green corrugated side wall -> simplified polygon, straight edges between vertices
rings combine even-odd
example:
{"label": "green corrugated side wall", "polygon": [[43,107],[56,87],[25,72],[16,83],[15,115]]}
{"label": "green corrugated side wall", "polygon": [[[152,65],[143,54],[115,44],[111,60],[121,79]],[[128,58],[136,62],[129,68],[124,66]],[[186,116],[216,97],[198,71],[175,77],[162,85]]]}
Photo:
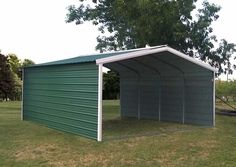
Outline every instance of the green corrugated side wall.
{"label": "green corrugated side wall", "polygon": [[64,131],[81,135],[93,139],[97,139],[97,133],[98,89],[98,66],[94,63],[83,63],[81,64],[74,64],[62,65],[48,66],[25,68],[24,71],[24,79],[23,102],[23,116],[24,120],[34,121],[45,125],[49,127]]}

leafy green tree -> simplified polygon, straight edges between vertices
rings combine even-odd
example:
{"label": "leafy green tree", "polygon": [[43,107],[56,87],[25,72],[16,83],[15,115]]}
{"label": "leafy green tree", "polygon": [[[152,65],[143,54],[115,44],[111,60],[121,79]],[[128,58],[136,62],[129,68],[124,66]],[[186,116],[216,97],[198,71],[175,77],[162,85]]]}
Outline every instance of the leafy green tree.
{"label": "leafy green tree", "polygon": [[232,83],[232,87],[231,94],[232,92],[233,101],[236,101],[236,81],[235,79]]}
{"label": "leafy green tree", "polygon": [[21,62],[21,67],[19,71],[20,71],[20,78],[22,81],[22,68],[30,66],[35,64],[34,61],[33,61],[29,59],[24,59],[22,63]]}
{"label": "leafy green tree", "polygon": [[20,78],[22,78],[22,68],[25,67],[32,65],[36,64],[31,60],[29,59],[24,59],[22,63],[21,59],[18,58],[16,54],[8,54],[7,57],[8,62],[10,65],[12,71]]}
{"label": "leafy green tree", "polygon": [[7,61],[7,57],[5,55],[1,54],[0,55],[0,95],[1,95],[3,100],[8,100],[14,94],[15,82],[14,78],[14,74],[11,70],[11,68]]}
{"label": "leafy green tree", "polygon": [[20,71],[21,65],[22,67],[21,61],[17,56],[16,54],[8,54],[7,57],[7,59],[12,71],[16,74],[17,74],[18,78],[19,77],[21,76]]}
{"label": "leafy green tree", "polygon": [[[120,0],[99,0],[97,4],[89,6],[90,5],[85,6],[87,0],[80,0],[81,2],[79,6],[72,5],[68,7],[67,22],[74,22],[77,24],[83,24],[84,21],[92,21],[93,24],[98,26],[99,31],[104,35],[97,37],[98,44],[95,48],[101,52],[112,50],[119,50],[143,47],[147,44],[151,46],[166,44],[191,56],[196,57],[206,62],[219,69],[219,74],[228,72],[232,74],[232,68],[233,66],[230,61],[230,57],[235,51],[235,44],[229,43],[223,39],[218,41],[215,35],[212,34],[213,30],[211,26],[212,22],[217,20],[219,16],[218,14],[220,7],[205,0],[202,8],[197,10],[196,17],[192,17],[192,13],[196,8],[195,4],[197,0],[134,0],[130,1]],[[111,35],[106,36],[107,32]]]}
{"label": "leafy green tree", "polygon": [[[21,79],[22,77],[22,68],[25,67],[36,64],[31,60],[29,59],[24,59],[22,63],[21,59],[18,58],[16,54],[8,54],[7,57],[8,62],[10,65],[11,69],[17,76],[17,77]],[[17,81],[17,78],[16,79]]]}
{"label": "leafy green tree", "polygon": [[29,59],[24,59],[22,64],[21,67],[25,67],[30,66],[35,64],[34,61],[33,61]]}
{"label": "leafy green tree", "polygon": [[104,81],[103,98],[106,99],[117,99],[119,95],[119,89],[120,91],[119,84],[119,76],[117,72],[112,71],[108,71],[108,72],[103,74],[104,76],[103,83]]}
{"label": "leafy green tree", "polygon": [[231,100],[235,101],[236,99],[236,80],[232,81],[223,81],[217,80],[216,83],[216,94],[217,96],[222,98],[223,97],[227,100],[225,101],[229,101]]}
{"label": "leafy green tree", "polygon": [[24,59],[23,63],[15,54],[9,54],[6,56],[2,54],[1,53],[0,60],[0,98],[1,96],[4,101],[4,99],[6,100],[10,99],[11,100],[19,100],[21,99],[22,85],[22,80],[21,82],[22,74],[22,67],[26,67],[27,66],[32,65],[35,63],[31,60],[27,59]]}
{"label": "leafy green tree", "polygon": [[28,59],[24,59],[22,62],[17,56],[18,55],[12,54],[10,55],[8,55],[8,61],[12,68],[15,84],[13,93],[11,97],[9,98],[12,100],[19,100],[21,99],[22,89],[22,68],[35,64],[32,60]]}

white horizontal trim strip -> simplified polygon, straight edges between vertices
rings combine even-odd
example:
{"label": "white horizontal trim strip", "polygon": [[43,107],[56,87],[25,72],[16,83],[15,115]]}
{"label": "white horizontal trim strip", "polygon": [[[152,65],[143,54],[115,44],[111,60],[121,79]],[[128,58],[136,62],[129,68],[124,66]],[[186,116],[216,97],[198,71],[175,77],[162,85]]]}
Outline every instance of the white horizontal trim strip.
{"label": "white horizontal trim strip", "polygon": [[176,50],[167,46],[163,46],[165,47],[161,47],[155,48],[156,47],[148,48],[147,48],[143,50],[138,50],[133,52],[127,53],[122,54],[109,57],[98,59],[97,58],[96,63],[97,65],[102,64],[110,63],[119,61],[133,58],[138,57],[139,57],[156,53],[164,52],[166,51],[171,53],[182,58],[200,66],[202,66],[202,67],[212,71],[217,72],[217,69],[214,68],[209,65],[191,57]]}

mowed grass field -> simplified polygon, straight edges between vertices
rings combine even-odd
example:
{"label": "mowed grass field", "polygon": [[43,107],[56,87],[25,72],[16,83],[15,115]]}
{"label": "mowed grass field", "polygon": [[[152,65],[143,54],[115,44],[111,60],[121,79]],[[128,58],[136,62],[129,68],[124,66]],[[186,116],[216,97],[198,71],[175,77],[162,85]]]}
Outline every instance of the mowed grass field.
{"label": "mowed grass field", "polygon": [[104,121],[103,132],[105,140],[101,143],[75,135],[54,130],[29,121],[20,121],[20,102],[0,102],[0,167],[5,167],[50,166],[67,167],[82,166],[92,166],[96,167],[105,166],[109,167],[114,166],[156,167],[160,166],[169,167],[175,166],[186,167],[204,166],[221,167],[223,166],[232,167],[236,166],[236,117],[216,115],[216,128],[206,128],[195,126],[144,120],[140,121],[134,120],[120,120],[118,116],[119,110],[118,101],[104,101]]}

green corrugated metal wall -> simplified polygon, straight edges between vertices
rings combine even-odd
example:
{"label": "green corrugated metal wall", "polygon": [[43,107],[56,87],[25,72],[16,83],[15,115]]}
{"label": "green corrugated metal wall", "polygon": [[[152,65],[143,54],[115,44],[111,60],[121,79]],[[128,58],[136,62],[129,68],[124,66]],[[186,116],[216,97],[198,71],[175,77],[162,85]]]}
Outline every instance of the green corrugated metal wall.
{"label": "green corrugated metal wall", "polygon": [[214,122],[213,117],[213,88],[213,81],[214,76],[213,72],[209,71],[206,71],[199,76],[195,75],[196,76],[188,76],[186,80],[186,107],[185,122],[194,124],[212,126]]}
{"label": "green corrugated metal wall", "polygon": [[24,120],[32,120],[46,125],[49,127],[77,134],[91,138],[97,139],[97,123],[98,89],[98,66],[94,63],[83,63],[79,64],[57,65],[53,66],[31,67],[24,69],[24,80],[23,111],[24,109],[23,116]]}

